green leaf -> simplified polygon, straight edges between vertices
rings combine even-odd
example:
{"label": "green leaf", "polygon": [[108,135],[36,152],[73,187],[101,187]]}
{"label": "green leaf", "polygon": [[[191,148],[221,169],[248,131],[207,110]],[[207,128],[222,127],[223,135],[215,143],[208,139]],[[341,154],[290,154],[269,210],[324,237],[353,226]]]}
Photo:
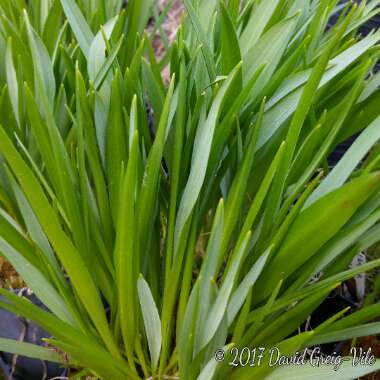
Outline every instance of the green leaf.
{"label": "green leaf", "polygon": [[248,294],[250,288],[255,284],[263,269],[271,252],[271,246],[263,253],[247,274],[243,279],[233,294],[229,303],[228,308],[228,321],[230,325],[234,321],[236,316],[244,302]]}
{"label": "green leaf", "polygon": [[240,38],[240,45],[243,51],[246,52],[258,41],[265,29],[265,28],[273,15],[281,0],[262,0],[255,8],[249,18],[249,21],[245,27],[243,32]]}
{"label": "green leaf", "polygon": [[62,319],[72,324],[72,318],[63,300],[59,294],[42,273],[20,254],[1,237],[0,238],[0,251],[12,264],[16,270],[23,278],[30,288],[32,288],[43,303],[58,316]]}
{"label": "green leaf", "polygon": [[43,30],[42,39],[51,57],[53,56],[56,46],[57,41],[60,41],[60,34],[65,27],[66,26],[61,26],[62,9],[60,4],[60,0],[53,0],[53,3],[48,11],[46,20],[44,24]]}
{"label": "green leaf", "polygon": [[211,83],[216,77],[215,67],[213,61],[213,54],[204,30],[199,19],[193,6],[192,1],[188,0],[184,0],[184,3],[188,12],[192,25],[195,31],[197,37],[202,46],[201,48],[204,59],[208,72],[209,77]]}
{"label": "green leaf", "polygon": [[[96,35],[93,39],[89,49],[87,66],[88,68],[89,79],[95,82],[95,79],[99,73],[106,59],[106,54],[107,48],[105,39],[109,40],[111,36],[116,23],[118,18],[115,17],[106,23]],[[94,85],[95,89],[99,86]]]}
{"label": "green leaf", "polygon": [[87,268],[80,255],[62,228],[55,212],[49,203],[40,185],[31,171],[22,159],[2,127],[0,129],[0,149],[2,153],[6,158],[20,184],[40,223],[62,263],[72,281],[74,287],[107,345],[115,356],[118,357],[119,353],[108,326],[103,306],[97,289]]}
{"label": "green leaf", "polygon": [[127,52],[127,61],[128,65],[133,59],[136,49],[136,45],[137,35],[142,35],[143,31],[146,26],[149,19],[152,14],[154,2],[153,0],[149,0],[142,2],[139,0],[132,0],[128,3],[127,12],[128,21],[127,28],[126,39],[125,44],[125,48]]}
{"label": "green leaf", "polygon": [[[275,283],[282,276],[286,278],[304,263],[313,256],[318,249],[339,231],[340,228],[345,224],[358,208],[371,194],[378,186],[380,178],[377,172],[376,174],[364,175],[352,181],[341,188],[326,195],[318,201],[300,213],[292,226],[279,251],[275,255],[269,266],[263,273],[265,279],[270,271],[270,280],[263,283],[261,280],[256,288],[261,301],[269,294]],[[301,252],[298,247],[303,247]]]}
{"label": "green leaf", "polygon": [[247,246],[251,236],[251,233],[249,232],[240,246],[238,246],[233,254],[232,254],[230,271],[228,271],[217,298],[208,313],[206,321],[204,323],[203,328],[202,339],[200,343],[200,350],[207,345],[213,337],[217,330],[227,310],[228,303],[233,289],[236,284],[236,282],[242,260],[246,252]]}
{"label": "green leaf", "polygon": [[[264,87],[268,84],[274,73],[286,49],[298,20],[299,15],[298,14],[288,19],[286,19],[278,23],[268,30],[247,52],[242,54],[244,63],[243,67],[244,79],[245,83],[251,76],[261,65],[266,64],[265,69],[259,79],[258,82],[255,93],[253,95],[255,101],[259,95],[260,96],[266,95],[261,93]],[[259,96],[259,101],[262,101]]]}
{"label": "green leaf", "polygon": [[[241,60],[241,56],[239,43],[235,29],[233,23],[226,7],[223,1],[220,1],[221,17],[221,51],[222,75],[228,75],[233,69]],[[242,76],[239,82],[240,82],[239,88],[241,88],[242,82]]]}
{"label": "green leaf", "polygon": [[305,204],[305,208],[309,206],[328,193],[340,187],[344,184],[351,174],[367,154],[380,138],[380,116],[368,126],[355,141],[350,147],[335,167],[312,194]]}
{"label": "green leaf", "polygon": [[85,56],[85,57],[89,58],[89,55],[91,44],[94,38],[93,34],[84,17],[80,9],[74,0],[60,0],[63,9],[69,22],[72,29],[81,49]]}
{"label": "green leaf", "polygon": [[94,81],[94,87],[95,89],[99,89],[109,72],[113,64],[114,64],[120,49],[123,41],[123,36],[122,36],[110,54],[106,59],[103,64],[98,71]]}
{"label": "green leaf", "polygon": [[55,350],[40,346],[24,342],[17,341],[10,339],[0,338],[0,351],[4,351],[9,353],[35,359],[63,364],[65,363],[65,359],[58,354]]}
{"label": "green leaf", "polygon": [[[217,363],[219,362],[214,359],[216,358],[212,358],[203,368],[201,372],[197,378],[197,380],[212,380],[217,372],[218,366],[221,366],[221,363]],[[223,347],[222,350],[226,352],[230,351],[233,345],[231,344]]]}
{"label": "green leaf", "polygon": [[197,129],[197,133],[195,137],[191,171],[184,191],[181,200],[177,216],[175,231],[174,251],[176,255],[182,231],[195,205],[202,187],[205,177],[207,168],[207,164],[211,149],[214,133],[221,109],[223,105],[225,98],[227,92],[238,76],[241,69],[240,63],[231,73],[223,84],[216,97],[208,114],[206,122]]}
{"label": "green leaf", "polygon": [[[76,329],[62,321],[49,312],[42,309],[34,304],[28,299],[24,297],[20,297],[9,291],[0,288],[0,294],[6,298],[7,302],[0,302],[1,307],[13,313],[36,322],[48,332],[53,335],[58,339],[63,340],[69,345],[77,348],[75,349],[82,351],[84,357],[90,358],[95,356],[98,362],[101,356],[104,360],[99,362],[109,363],[108,367],[122,372],[129,371],[123,360],[114,358],[101,344],[97,338],[88,334],[88,323],[82,327],[82,331]],[[93,364],[96,369],[96,360]],[[67,353],[72,352],[68,350]]]}
{"label": "green leaf", "polygon": [[[309,69],[290,76],[278,90],[274,96],[268,101],[266,115],[264,118],[262,132],[259,139],[258,145],[258,149],[262,147],[275,133],[290,116],[292,115],[296,108],[302,92],[302,85],[310,79],[311,70]],[[319,85],[320,88],[331,81],[371,48],[380,39],[380,30],[372,35],[368,36],[330,60],[328,65],[328,69],[324,74]]]}
{"label": "green leaf", "polygon": [[134,341],[136,337],[136,326],[138,316],[136,312],[137,306],[137,301],[136,284],[138,273],[135,273],[136,263],[136,259],[134,253],[136,225],[135,195],[137,186],[137,167],[139,154],[138,147],[138,133],[136,130],[132,140],[132,144],[126,172],[122,184],[119,197],[119,208],[117,222],[116,240],[114,258],[115,256],[116,275],[118,287],[118,298],[121,328],[125,346],[127,351],[128,360],[131,360],[132,354],[129,343]]}
{"label": "green leaf", "polygon": [[152,295],[148,284],[141,275],[137,284],[139,297],[144,323],[145,329],[147,336],[153,371],[157,368],[157,365],[160,353],[162,340],[161,327],[161,323],[157,308]]}
{"label": "green leaf", "polygon": [[380,328],[380,323],[377,322],[351,327],[345,329],[341,329],[337,331],[323,333],[317,336],[312,340],[311,345],[317,345],[325,343],[344,341],[350,339],[366,336],[373,336],[379,334]]}
{"label": "green leaf", "polygon": [[[27,27],[28,35],[29,42],[32,54],[35,73],[35,80],[36,82],[40,80],[42,81],[42,86],[46,96],[53,110],[56,91],[56,85],[55,78],[52,65],[49,54],[45,46],[38,35],[33,29],[30,23],[28,15],[24,10],[24,15]],[[36,91],[36,97],[40,99],[40,95]],[[42,102],[42,98],[40,101],[40,107],[43,107]]]}
{"label": "green leaf", "polygon": [[138,241],[139,251],[142,257],[147,256],[148,242],[146,238],[151,236],[151,230],[154,222],[152,210],[155,210],[155,203],[157,200],[156,191],[160,177],[161,162],[164,150],[164,145],[170,109],[174,88],[174,78],[172,78],[171,83],[168,90],[155,139],[146,162],[145,170],[142,182],[140,195],[138,203]]}
{"label": "green leaf", "polygon": [[20,127],[20,120],[19,97],[19,93],[18,82],[16,72],[13,61],[12,42],[9,38],[7,45],[6,53],[5,58],[6,69],[8,89],[11,103],[13,108],[13,112],[15,116],[17,122]]}

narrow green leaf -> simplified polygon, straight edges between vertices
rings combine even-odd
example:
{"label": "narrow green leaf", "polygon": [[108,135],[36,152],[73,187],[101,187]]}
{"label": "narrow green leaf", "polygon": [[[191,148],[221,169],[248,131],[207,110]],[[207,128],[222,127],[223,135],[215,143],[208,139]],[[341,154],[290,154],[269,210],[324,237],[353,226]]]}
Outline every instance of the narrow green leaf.
{"label": "narrow green leaf", "polygon": [[240,73],[241,65],[239,64],[230,74],[219,91],[213,103],[205,123],[199,126],[195,139],[192,161],[192,168],[184,191],[181,200],[177,217],[175,232],[174,253],[176,254],[182,231],[194,207],[200,192],[205,178],[209,156],[216,126],[222,106],[224,102],[227,91],[232,85]]}
{"label": "narrow green leaf", "polygon": [[91,44],[94,38],[93,34],[84,17],[80,9],[74,0],[60,0],[63,9],[77,40],[82,51],[88,59],[89,55]]}
{"label": "narrow green leaf", "polygon": [[308,207],[326,194],[340,187],[344,184],[351,174],[367,154],[380,138],[380,116],[366,128],[350,147],[345,154],[334,168],[313,193],[307,201],[304,208]]}
{"label": "narrow green leaf", "polygon": [[[42,82],[43,89],[48,100],[53,110],[56,91],[56,85],[55,78],[52,65],[49,54],[45,46],[38,35],[33,29],[30,23],[28,15],[24,9],[24,17],[27,25],[28,37],[33,59],[34,69],[37,72],[35,82],[41,80]],[[43,108],[41,96],[36,90],[36,97],[40,99],[40,107]]]}
{"label": "narrow green leaf", "polygon": [[228,303],[233,289],[236,283],[236,279],[240,268],[243,257],[246,252],[247,246],[251,236],[251,233],[249,232],[240,246],[238,246],[232,256],[231,261],[232,263],[217,297],[208,314],[207,319],[204,323],[202,338],[200,345],[201,349],[206,346],[213,337],[217,330],[227,310]]}
{"label": "narrow green leaf", "polygon": [[[238,63],[242,60],[241,56],[239,43],[235,29],[233,23],[226,7],[223,1],[220,1],[221,17],[221,51],[222,75],[228,75]],[[241,75],[240,84],[239,89],[242,85],[242,73]]]}
{"label": "narrow green leaf", "polygon": [[16,341],[11,339],[0,338],[0,351],[4,351],[9,353],[35,359],[63,364],[65,363],[65,359],[58,354],[55,350],[25,342]]}
{"label": "narrow green leaf", "polygon": [[227,312],[228,314],[228,321],[229,325],[231,325],[244,302],[246,298],[250,288],[254,285],[261,273],[266,263],[268,258],[271,253],[271,246],[263,253],[247,274],[243,279],[238,287],[232,295],[231,299],[229,303]]}
{"label": "narrow green leaf", "polygon": [[[276,254],[268,267],[263,273],[264,279],[270,271],[270,281],[263,282],[259,282],[256,290],[260,300],[263,300],[266,296],[270,294],[275,282],[282,276],[285,278],[314,255],[317,250],[332,237],[336,234],[341,227],[345,224],[358,208],[370,195],[377,188],[380,179],[378,173],[366,175],[352,181],[341,188],[326,195],[307,209],[300,213],[290,230],[280,249]],[[297,247],[303,247],[301,252]]]}
{"label": "narrow green leaf", "polygon": [[95,325],[96,325],[105,342],[114,356],[119,357],[119,351],[115,343],[108,326],[103,306],[98,291],[88,270],[80,255],[62,228],[55,212],[49,203],[40,185],[31,171],[22,159],[2,127],[0,129],[0,150],[7,160],[22,188],[53,247],[72,281],[72,283]]}

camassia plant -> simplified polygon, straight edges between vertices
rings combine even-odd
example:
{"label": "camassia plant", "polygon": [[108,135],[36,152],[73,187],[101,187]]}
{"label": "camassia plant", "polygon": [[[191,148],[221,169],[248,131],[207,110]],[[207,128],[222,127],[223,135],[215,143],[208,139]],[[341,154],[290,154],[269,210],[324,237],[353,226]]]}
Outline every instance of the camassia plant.
{"label": "camassia plant", "polygon": [[[108,380],[137,379],[317,379],[322,378],[353,379],[380,368],[380,364],[351,366],[347,361],[336,371],[330,366],[268,366],[268,354],[271,346],[288,356],[307,347],[380,333],[380,304],[374,304],[352,312],[344,309],[321,324],[305,328],[304,323],[333,289],[356,275],[380,266],[380,259],[350,268],[353,257],[380,240],[380,90],[380,75],[372,72],[379,54],[380,31],[361,37],[357,29],[378,12],[379,1],[337,4],[337,0],[185,0],[185,13],[174,42],[166,40],[161,25],[172,5],[171,0],[160,14],[154,0],[106,0],[0,0],[0,250],[47,308],[43,309],[3,289],[1,307],[38,323],[51,335],[44,347],[0,338],[1,350],[60,363],[70,368],[75,379],[89,375]],[[326,159],[339,143],[354,135],[358,137],[334,168],[330,168]],[[266,349],[261,365],[242,365],[249,359],[242,347]],[[160,32],[166,53],[159,60],[155,57],[153,38]],[[233,346],[242,351],[238,368],[231,365]],[[222,363],[214,360],[214,353],[223,348],[227,357]],[[333,27],[327,27],[331,15],[340,14]]]}

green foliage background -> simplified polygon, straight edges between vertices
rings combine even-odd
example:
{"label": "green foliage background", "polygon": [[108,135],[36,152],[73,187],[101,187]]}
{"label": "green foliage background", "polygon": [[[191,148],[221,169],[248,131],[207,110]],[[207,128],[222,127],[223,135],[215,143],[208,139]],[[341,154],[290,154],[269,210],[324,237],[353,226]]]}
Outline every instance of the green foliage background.
{"label": "green foliage background", "polygon": [[[151,43],[173,2],[169,2],[150,33],[145,32],[148,21],[156,12],[156,1],[130,0],[127,7],[121,0],[0,0],[0,250],[50,311],[43,311],[26,300],[2,289],[2,307],[40,323],[52,336],[49,345],[65,352],[65,356],[46,348],[0,338],[0,347],[6,351],[61,362],[79,371],[109,380],[148,378],[214,379],[318,379],[324,374],[335,379],[350,379],[380,369],[379,361],[374,367],[343,367],[336,373],[332,369],[249,367],[235,369],[212,358],[217,348],[278,346],[285,355],[313,345],[380,333],[380,305],[372,302],[350,315],[346,309],[310,331],[300,332],[299,328],[335,287],[357,274],[380,266],[380,260],[373,260],[357,268],[348,269],[353,257],[380,240],[380,149],[379,74],[371,73],[379,57],[379,30],[361,38],[357,28],[379,12],[379,0],[339,6],[336,0],[203,0],[185,0],[186,14],[174,42],[164,40],[166,53],[158,62]],[[339,143],[358,132],[359,137],[332,171],[326,159]],[[339,10],[341,16],[333,28],[326,28],[330,16]],[[160,72],[170,66],[170,83],[165,83]],[[317,273],[322,273],[317,283],[308,281]]]}

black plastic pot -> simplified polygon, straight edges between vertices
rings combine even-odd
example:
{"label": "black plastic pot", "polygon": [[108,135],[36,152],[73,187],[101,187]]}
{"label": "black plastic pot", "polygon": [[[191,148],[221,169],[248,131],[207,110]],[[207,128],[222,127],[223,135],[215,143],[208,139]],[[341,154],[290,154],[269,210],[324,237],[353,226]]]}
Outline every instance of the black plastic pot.
{"label": "black plastic pot", "polygon": [[[0,379],[15,380],[46,380],[57,377],[63,377],[67,375],[67,370],[63,368],[58,364],[14,355],[4,352],[0,352]],[[16,340],[39,345],[44,345],[43,338],[49,337],[48,333],[33,322],[17,316],[10,312],[0,309],[0,337]],[[33,295],[29,295],[23,292],[23,295],[32,301],[36,305],[44,309],[46,309],[38,299]],[[6,302],[4,298],[0,296],[0,300]]]}

